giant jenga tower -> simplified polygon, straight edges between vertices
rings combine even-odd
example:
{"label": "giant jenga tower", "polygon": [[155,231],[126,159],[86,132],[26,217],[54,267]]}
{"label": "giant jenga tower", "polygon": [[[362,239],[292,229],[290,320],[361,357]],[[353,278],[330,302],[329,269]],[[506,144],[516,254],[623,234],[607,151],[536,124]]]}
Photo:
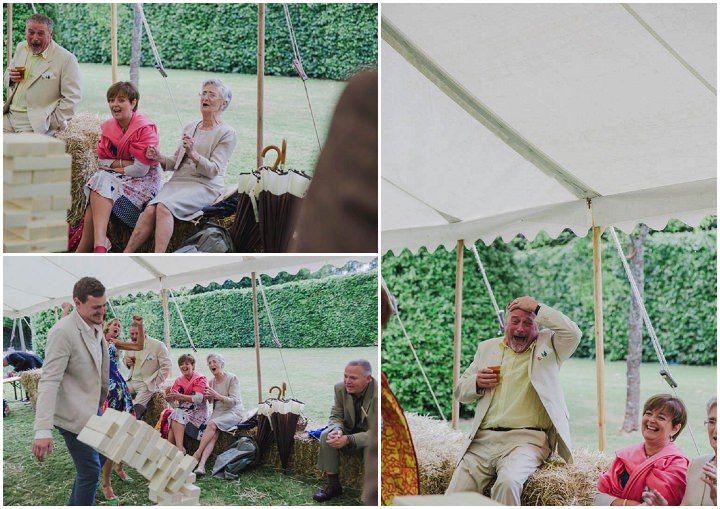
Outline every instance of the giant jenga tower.
{"label": "giant jenga tower", "polygon": [[47,136],[34,133],[5,133],[3,137],[3,193],[4,197],[3,214],[4,218],[3,245],[4,252],[58,252],[67,250],[68,226],[66,221],[67,211],[71,203],[70,187],[71,177],[71,156],[65,153],[65,144],[60,140]]}

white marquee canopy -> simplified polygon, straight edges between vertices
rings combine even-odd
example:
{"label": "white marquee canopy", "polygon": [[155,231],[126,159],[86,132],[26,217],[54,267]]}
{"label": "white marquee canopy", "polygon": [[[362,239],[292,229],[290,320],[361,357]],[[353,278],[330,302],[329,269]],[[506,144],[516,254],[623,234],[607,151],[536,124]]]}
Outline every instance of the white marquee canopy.
{"label": "white marquee canopy", "polygon": [[717,17],[715,4],[382,4],[382,250],[454,248],[457,239],[491,241],[500,236],[507,240],[521,233],[533,239],[540,230],[555,236],[567,227],[584,236],[592,226],[615,226],[628,232],[641,221],[658,230],[672,217],[694,225],[717,209],[717,138],[716,125]]}
{"label": "white marquee canopy", "polygon": [[106,287],[108,297],[151,291],[155,292],[197,284],[206,285],[212,282],[222,283],[226,280],[237,280],[250,276],[252,272],[274,276],[283,271],[293,274],[304,268],[313,271],[329,264],[340,267],[352,260],[368,263],[374,258],[370,256],[254,256],[181,255],[111,256],[100,257],[96,255],[48,256],[19,256],[5,255],[3,259],[3,315],[12,318],[24,316],[59,305],[63,302],[71,300],[73,286],[78,279],[85,276],[97,277]]}

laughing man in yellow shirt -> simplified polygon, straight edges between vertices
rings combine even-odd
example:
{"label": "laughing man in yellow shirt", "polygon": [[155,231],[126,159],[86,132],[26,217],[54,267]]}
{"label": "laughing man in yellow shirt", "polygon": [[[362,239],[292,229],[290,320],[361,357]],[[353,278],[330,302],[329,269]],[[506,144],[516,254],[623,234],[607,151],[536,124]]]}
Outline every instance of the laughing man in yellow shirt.
{"label": "laughing man in yellow shirt", "polygon": [[[473,427],[465,445],[463,454],[455,470],[447,492],[475,491],[481,493],[495,480],[491,493],[491,498],[505,505],[520,505],[522,489],[526,479],[556,450],[568,463],[572,463],[568,413],[559,377],[560,366],[576,350],[582,335],[577,325],[560,312],[537,302],[533,297],[525,296],[513,300],[508,306],[504,337],[495,338],[481,342],[472,363],[462,376],[454,390],[454,396],[464,403],[477,402]],[[500,366],[499,376],[491,368]],[[540,331],[539,325],[547,327]]]}

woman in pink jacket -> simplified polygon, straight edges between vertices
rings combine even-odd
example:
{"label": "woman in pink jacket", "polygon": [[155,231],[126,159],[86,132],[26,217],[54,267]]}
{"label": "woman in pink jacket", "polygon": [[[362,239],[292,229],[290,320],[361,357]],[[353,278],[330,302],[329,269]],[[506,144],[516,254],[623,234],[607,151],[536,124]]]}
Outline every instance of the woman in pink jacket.
{"label": "woman in pink jacket", "polygon": [[686,475],[689,461],[674,441],[687,423],[687,413],[681,400],[668,394],[660,394],[652,397],[645,403],[641,423],[641,431],[644,439],[643,443],[626,447],[616,452],[616,458],[608,471],[601,474],[598,483],[598,491],[594,500],[595,505],[629,506],[634,505],[650,505],[661,496],[668,501],[669,505],[679,505],[686,489]]}

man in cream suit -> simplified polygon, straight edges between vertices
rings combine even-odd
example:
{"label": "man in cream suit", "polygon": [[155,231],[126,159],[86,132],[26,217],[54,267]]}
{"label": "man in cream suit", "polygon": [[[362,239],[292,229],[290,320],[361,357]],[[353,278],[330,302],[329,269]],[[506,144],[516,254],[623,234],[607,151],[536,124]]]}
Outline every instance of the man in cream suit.
{"label": "man in cream suit", "polygon": [[46,454],[51,456],[53,447],[52,428],[56,428],[63,437],[75,465],[77,475],[68,505],[93,505],[101,466],[101,458],[97,451],[77,440],[77,436],[92,416],[97,414],[107,395],[109,379],[109,361],[107,344],[104,338],[102,326],[106,307],[105,287],[96,278],[84,277],[75,284],[73,291],[75,310],[58,322],[49,330],[42,375],[39,385],[35,424],[35,438],[33,444],[33,454],[42,462]]}
{"label": "man in cream suit", "polygon": [[346,364],[343,381],[334,386],[335,396],[328,427],[321,435],[317,468],[328,474],[328,483],[314,495],[314,501],[325,502],[342,494],[342,488],[339,479],[340,450],[351,451],[362,449],[368,445],[368,432],[370,425],[369,415],[377,416],[377,382],[372,376],[371,364],[365,359],[353,359]]}
{"label": "man in cream suit", "polygon": [[[453,474],[447,493],[473,491],[481,493],[496,479],[491,491],[491,498],[505,505],[520,505],[522,489],[526,480],[550,455],[555,448],[568,463],[572,463],[568,413],[559,377],[560,365],[573,354],[580,341],[581,332],[575,323],[558,311],[525,296],[513,300],[508,306],[504,337],[487,340],[480,343],[472,364],[462,376],[454,390],[455,397],[462,403],[477,402],[472,430],[467,439],[463,454]],[[540,332],[539,325],[547,327]]]}
{"label": "man in cream suit", "polygon": [[[33,132],[51,135],[56,131],[64,129],[69,119],[73,116],[81,98],[81,87],[79,67],[76,57],[53,41],[53,21],[46,16],[34,14],[26,20],[26,40],[17,45],[15,55],[4,75],[4,84],[8,89],[6,102],[3,108],[3,132]],[[25,67],[24,75],[16,68],[20,66]]]}
{"label": "man in cream suit", "polygon": [[[138,420],[142,417],[153,394],[161,389],[164,382],[171,373],[172,363],[166,346],[161,342],[150,337],[146,334],[143,350],[125,356],[124,360],[126,365],[131,371],[127,383],[128,388],[133,398],[136,413]],[[137,341],[138,329],[133,323],[130,327],[130,337],[131,341]]]}

